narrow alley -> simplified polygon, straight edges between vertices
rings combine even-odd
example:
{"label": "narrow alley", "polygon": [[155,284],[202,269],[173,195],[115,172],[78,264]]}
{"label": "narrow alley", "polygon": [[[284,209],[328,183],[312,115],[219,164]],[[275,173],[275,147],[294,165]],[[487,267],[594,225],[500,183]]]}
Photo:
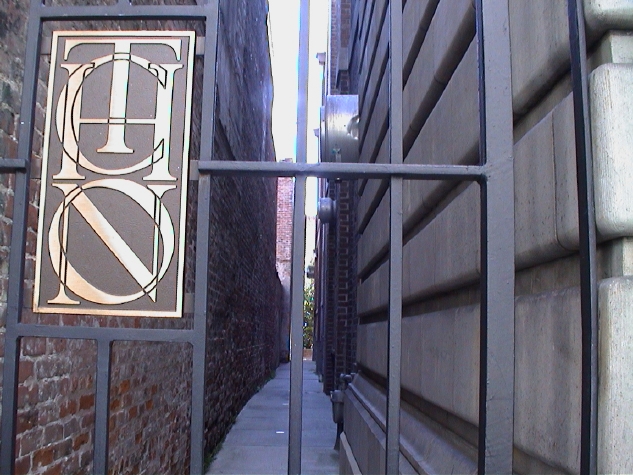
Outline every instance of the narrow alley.
{"label": "narrow alley", "polygon": [[[282,364],[277,369],[275,378],[268,382],[247,404],[241,412],[209,469],[206,475],[227,474],[278,474],[287,473],[290,370],[290,364]],[[338,473],[338,452],[333,449],[336,437],[336,426],[332,420],[330,399],[321,391],[321,385],[315,372],[315,362],[303,360],[303,414],[302,447],[302,473],[306,475],[324,475]]]}

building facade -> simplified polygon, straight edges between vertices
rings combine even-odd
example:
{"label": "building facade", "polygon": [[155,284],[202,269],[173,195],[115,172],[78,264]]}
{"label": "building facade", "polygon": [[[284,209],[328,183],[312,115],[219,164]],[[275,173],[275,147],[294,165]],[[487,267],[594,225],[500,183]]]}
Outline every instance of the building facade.
{"label": "building facade", "polygon": [[[578,202],[567,1],[509,0],[514,145],[515,215],[515,238],[514,403],[513,470],[517,473],[580,473],[581,450],[581,335]],[[443,181],[404,181],[403,298],[400,439],[401,473],[473,473],[477,471],[481,247],[479,185]],[[630,450],[632,377],[631,266],[632,206],[626,183],[630,183],[633,118],[630,113],[633,52],[633,10],[628,2],[583,0],[587,37],[599,292],[598,404],[597,473],[627,473],[633,470]],[[342,332],[351,344],[345,349],[326,349],[323,361],[327,392],[336,386],[337,372],[359,371],[345,397],[345,429],[341,453],[341,473],[383,473],[385,450],[389,265],[389,192],[386,180],[360,180],[346,184],[323,183],[322,194],[345,202],[346,197],[332,193],[348,185],[350,207],[339,206],[335,223],[320,226],[318,311],[324,328],[345,327],[345,318],[337,311],[336,276],[340,277],[341,253],[353,255],[351,305],[359,323]],[[478,59],[474,2],[467,0],[403,1],[403,140],[405,164],[474,165],[479,163]],[[360,163],[389,163],[389,4],[383,0],[334,0],[332,6],[329,94],[358,94]],[[353,235],[345,240],[339,238],[347,222],[352,224]],[[355,355],[356,366],[343,364],[345,351]]]}
{"label": "building facade", "polygon": [[[204,29],[198,22],[166,21],[94,21],[88,22],[48,22],[42,32],[42,46],[30,168],[30,175],[22,321],[45,326],[183,330],[192,327],[196,259],[208,254],[207,349],[204,387],[204,448],[208,454],[221,441],[242,407],[278,365],[280,348],[279,324],[283,312],[282,289],[275,266],[276,179],[217,177],[211,179],[209,249],[196,249],[197,175],[190,173],[184,257],[183,318],[106,317],[32,312],[36,236],[38,231],[39,193],[50,52],[44,50],[55,30],[193,30],[203,38]],[[112,345],[109,403],[109,473],[189,473],[193,351],[189,343],[116,341]],[[15,397],[17,402],[15,472],[24,474],[93,473],[97,347],[94,340],[26,337],[19,342],[19,374]],[[268,49],[266,1],[243,0],[220,3],[214,134],[212,147],[215,159],[275,161],[271,132],[272,84]],[[25,62],[29,0],[3,2],[0,6],[0,158],[17,159],[18,142],[29,137],[18,137]],[[0,362],[4,364],[5,332],[10,252],[16,177],[12,172],[0,176]],[[201,136],[202,59],[194,60],[193,98],[190,161],[198,160],[200,147],[210,136]],[[185,5],[193,2],[164,2]],[[88,2],[97,5],[113,2]]]}

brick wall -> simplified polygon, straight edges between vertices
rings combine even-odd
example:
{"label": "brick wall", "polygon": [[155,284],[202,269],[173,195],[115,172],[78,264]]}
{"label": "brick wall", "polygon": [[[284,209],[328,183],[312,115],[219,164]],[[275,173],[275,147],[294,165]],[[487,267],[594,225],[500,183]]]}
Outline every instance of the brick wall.
{"label": "brick wall", "polygon": [[[283,310],[281,320],[280,343],[281,349],[280,358],[283,362],[289,360],[290,343],[289,339],[290,329],[290,288],[291,272],[292,250],[292,231],[294,196],[294,179],[289,177],[280,177],[277,182],[278,184],[277,195],[277,234],[276,255],[277,271],[283,287]],[[291,161],[291,159],[286,159],[283,161]]]}
{"label": "brick wall", "polygon": [[[326,195],[337,202],[336,219],[334,223],[322,227],[319,236],[325,251],[318,259],[317,268],[318,291],[316,295],[317,320],[323,319],[323,334],[318,333],[317,342],[323,341],[323,349],[319,356],[319,368],[323,375],[324,392],[328,393],[337,387],[339,374],[354,371],[356,355],[356,330],[357,322],[355,302],[356,282],[356,214],[355,210],[356,190],[356,182],[328,180]],[[352,94],[350,78],[348,71],[339,67],[340,58],[346,58],[351,47],[352,10],[355,3],[351,0],[331,0],[330,41],[328,54],[329,82],[329,94]]]}
{"label": "brick wall", "polygon": [[[270,374],[279,360],[278,334],[282,291],[275,270],[275,234],[276,180],[216,178],[213,185],[209,283],[210,289],[205,441],[209,451],[220,441],[242,406]],[[185,344],[118,342],[113,345],[110,402],[110,473],[187,473],[189,465],[189,406],[191,390],[191,349]],[[92,465],[96,347],[93,341],[25,338],[21,343],[19,372],[16,469],[17,473],[91,473]],[[270,126],[271,81],[267,47],[264,0],[222,2],[220,20],[215,150],[218,159],[274,160]],[[37,222],[47,69],[46,58],[42,62],[36,112],[31,171],[23,320],[30,323],[143,328],[191,328],[191,313],[178,320],[34,314],[30,311]],[[16,158],[28,1],[4,2],[0,7],[0,158]],[[10,248],[14,175],[0,174],[0,354],[4,362],[4,327],[7,297],[8,253]],[[185,279],[185,293],[192,293],[195,282],[196,182],[191,181],[189,190]],[[197,58],[194,97],[192,151],[198,150],[200,117],[201,61]],[[127,22],[125,29],[136,29],[139,25]],[[154,22],[149,28],[162,28]]]}
{"label": "brick wall", "polygon": [[328,190],[328,197],[336,201],[337,207],[336,221],[326,226],[322,236],[326,241],[327,252],[319,268],[319,284],[325,286],[325,292],[317,294],[317,299],[325,299],[324,304],[317,302],[317,308],[323,307],[325,311],[319,318],[325,318],[323,373],[324,392],[328,393],[337,387],[339,374],[355,371],[356,351],[356,331],[358,322],[355,303],[356,287],[356,227],[354,210],[356,181],[331,181]]}
{"label": "brick wall", "polygon": [[352,54],[351,47],[352,10],[353,8],[352,0],[331,0],[331,7],[330,30],[330,43],[328,52],[329,68],[329,94],[349,94],[351,90],[350,74],[343,64],[348,56],[348,54]]}

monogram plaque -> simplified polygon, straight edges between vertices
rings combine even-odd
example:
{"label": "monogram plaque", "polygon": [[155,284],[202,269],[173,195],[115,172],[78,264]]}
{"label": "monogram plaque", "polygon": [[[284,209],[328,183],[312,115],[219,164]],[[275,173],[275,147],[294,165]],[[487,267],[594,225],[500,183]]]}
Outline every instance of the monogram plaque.
{"label": "monogram plaque", "polygon": [[182,316],[185,230],[191,102],[195,32],[73,32],[53,33],[43,156],[33,311],[40,312],[124,316],[177,317]]}

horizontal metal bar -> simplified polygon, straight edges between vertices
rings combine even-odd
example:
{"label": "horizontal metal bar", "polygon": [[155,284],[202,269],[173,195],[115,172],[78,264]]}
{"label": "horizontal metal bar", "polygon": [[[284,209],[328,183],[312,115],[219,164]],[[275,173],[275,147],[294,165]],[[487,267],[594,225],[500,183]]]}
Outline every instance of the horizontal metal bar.
{"label": "horizontal metal bar", "polygon": [[300,176],[315,176],[321,178],[339,178],[343,179],[366,178],[379,178],[400,177],[406,179],[446,180],[453,180],[474,181],[486,176],[488,172],[487,166],[477,166],[397,164],[331,163],[305,163],[271,162],[227,161],[201,161],[198,165],[198,173],[210,173],[216,175],[247,175],[287,177]]}
{"label": "horizontal metal bar", "polygon": [[22,159],[14,159],[0,158],[0,173],[11,173],[19,170],[23,170],[26,168],[27,164],[26,160]]}
{"label": "horizontal metal bar", "polygon": [[213,15],[212,2],[203,5],[132,5],[119,3],[108,6],[99,5],[91,6],[39,6],[35,12],[44,20],[96,20],[115,19],[126,20],[149,19],[195,19],[204,20]]}
{"label": "horizontal metal bar", "polygon": [[11,333],[15,334],[11,336],[28,337],[53,338],[74,339],[83,339],[103,341],[143,341],[180,343],[185,342],[192,342],[197,334],[193,330],[155,329],[123,328],[68,326],[42,325],[19,323]]}

